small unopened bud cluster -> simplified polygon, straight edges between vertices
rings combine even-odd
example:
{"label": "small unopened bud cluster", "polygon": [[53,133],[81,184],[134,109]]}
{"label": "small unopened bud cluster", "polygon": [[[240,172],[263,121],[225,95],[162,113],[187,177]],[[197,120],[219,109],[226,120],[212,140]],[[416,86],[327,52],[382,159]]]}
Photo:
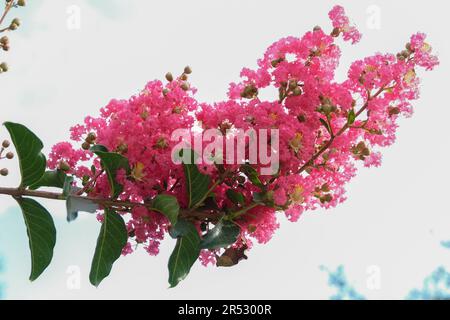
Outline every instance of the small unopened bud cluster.
{"label": "small unopened bud cluster", "polygon": [[329,115],[334,112],[337,111],[337,108],[332,102],[329,98],[322,96],[319,97],[321,104],[317,109],[317,111],[324,114],[328,116]]}
{"label": "small unopened bud cluster", "polygon": [[[11,143],[9,142],[11,141],[5,140],[2,142],[2,146],[0,150],[0,159],[6,159],[10,160],[14,158],[14,153],[12,152],[7,152],[4,156],[3,154],[6,150],[6,149],[10,147]],[[0,175],[2,176],[6,176],[9,174],[9,170],[7,168],[4,168],[0,169]]]}
{"label": "small unopened bud cluster", "polygon": [[92,133],[89,133],[85,139],[85,140],[82,145],[82,149],[85,150],[89,150],[93,144],[95,144],[97,137],[95,133],[91,132]]}
{"label": "small unopened bud cluster", "polygon": [[[190,89],[190,85],[188,81],[188,76],[192,73],[192,69],[188,66],[186,66],[183,71],[183,72],[178,78],[179,85],[182,90],[187,91]],[[169,82],[173,82],[175,79],[172,73],[168,72],[165,76],[166,80]],[[169,89],[165,88],[163,91],[163,95],[165,96],[169,93]]]}
{"label": "small unopened bud cluster", "polygon": [[241,93],[241,97],[244,98],[248,99],[252,99],[258,96],[258,88],[254,85],[252,84],[248,84]]}
{"label": "small unopened bud cluster", "polygon": [[402,61],[410,59],[412,54],[413,54],[413,51],[411,47],[411,43],[407,43],[404,50],[397,54],[397,59]]}
{"label": "small unopened bud cluster", "polygon": [[361,160],[363,160],[363,161],[371,154],[370,150],[363,141],[360,141],[356,146],[352,147],[352,151],[355,156]]}
{"label": "small unopened bud cluster", "polygon": [[[2,21],[6,16],[9,11],[14,7],[23,7],[27,4],[25,0],[6,0],[6,5],[4,11],[2,15]],[[21,26],[21,22],[18,18],[14,18],[7,27],[0,26],[0,33],[8,31],[12,31],[16,30]],[[10,44],[9,39],[6,35],[0,38],[0,50],[6,51],[10,51]],[[8,71],[8,65],[4,62],[0,64],[0,74]]]}
{"label": "small unopened bud cluster", "polygon": [[280,83],[279,92],[279,101],[281,102],[286,98],[291,95],[292,96],[298,96],[302,95],[303,91],[302,92],[301,84],[295,79],[291,79],[288,81],[284,81]]}

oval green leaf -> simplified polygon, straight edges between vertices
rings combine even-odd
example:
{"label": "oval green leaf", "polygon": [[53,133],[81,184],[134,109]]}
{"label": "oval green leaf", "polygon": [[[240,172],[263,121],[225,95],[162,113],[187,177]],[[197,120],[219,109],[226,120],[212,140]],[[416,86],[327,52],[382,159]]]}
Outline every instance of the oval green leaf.
{"label": "oval green leaf", "polygon": [[23,198],[16,198],[17,201],[21,207],[27,230],[29,241],[29,245],[31,253],[31,265],[32,263],[30,278],[28,278],[32,281],[36,280],[48,266],[52,260],[54,247],[56,242],[56,231],[52,217],[46,209],[33,199]]}
{"label": "oval green leaf", "polygon": [[56,170],[54,171],[46,171],[39,181],[29,186],[30,191],[31,190],[36,190],[42,187],[51,187],[63,189],[66,177],[66,173],[61,170]]}
{"label": "oval green leaf", "polygon": [[240,228],[235,224],[229,221],[220,220],[215,226],[215,227],[208,232],[204,237],[200,245],[201,249],[208,249],[212,250],[221,248],[225,248],[235,243],[240,235]]}
{"label": "oval green leaf", "polygon": [[100,151],[96,151],[95,153],[101,160],[102,165],[107,174],[111,190],[111,195],[113,198],[117,198],[123,190],[123,186],[116,181],[117,171],[121,169],[125,170],[128,175],[131,171],[128,159],[122,155],[117,153],[104,152]]}
{"label": "oval green leaf", "polygon": [[185,279],[189,273],[191,268],[198,258],[200,253],[200,237],[197,230],[193,224],[184,220],[180,220],[171,230],[171,236],[177,238],[177,242],[175,248],[170,257],[168,265],[169,273],[169,283],[171,288],[178,286],[179,282]]}
{"label": "oval green leaf", "polygon": [[42,153],[43,145],[42,141],[32,132],[27,128],[20,124],[9,122],[5,122],[4,124],[10,135],[17,152],[18,156],[21,175],[21,182],[20,186],[24,188],[32,185],[38,182],[44,174],[46,166],[46,158]]}
{"label": "oval green leaf", "polygon": [[91,284],[97,287],[110,273],[114,263],[120,256],[127,242],[128,236],[126,226],[122,217],[111,209],[105,209],[104,219],[102,225],[98,239],[92,263],[89,277]]}
{"label": "oval green leaf", "polygon": [[157,195],[153,201],[152,208],[153,211],[156,211],[166,216],[169,220],[172,225],[176,224],[178,220],[179,211],[180,207],[176,197],[169,195]]}
{"label": "oval green leaf", "polygon": [[192,208],[201,204],[208,192],[210,183],[210,177],[201,173],[195,163],[196,159],[198,156],[193,150],[187,149],[181,150],[181,156],[183,160],[183,167],[187,185],[188,197],[188,207]]}

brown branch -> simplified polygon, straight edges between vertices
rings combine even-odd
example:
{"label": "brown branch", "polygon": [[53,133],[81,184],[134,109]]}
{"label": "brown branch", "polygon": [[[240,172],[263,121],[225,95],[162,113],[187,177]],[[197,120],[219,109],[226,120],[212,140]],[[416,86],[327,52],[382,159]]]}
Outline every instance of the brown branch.
{"label": "brown branch", "polygon": [[[0,19],[0,26],[3,23],[8,13],[13,6],[14,6],[15,2],[16,1],[11,1],[6,4],[5,10],[3,14]],[[2,30],[2,32],[7,30],[10,28],[6,28]]]}
{"label": "brown branch", "polygon": [[[61,193],[30,190],[15,188],[4,188],[0,187],[0,194],[12,196],[14,198],[31,197],[54,200],[65,200],[68,198]],[[117,208],[124,211],[137,207],[145,207],[152,211],[153,207],[149,204],[127,201],[107,199],[103,198],[88,197],[77,195],[72,195],[71,197],[88,200],[104,207]],[[182,209],[180,212],[180,216],[187,219],[191,219],[201,221],[209,220],[210,221],[216,221],[220,219],[223,214],[217,211],[208,210],[196,211],[186,210]]]}

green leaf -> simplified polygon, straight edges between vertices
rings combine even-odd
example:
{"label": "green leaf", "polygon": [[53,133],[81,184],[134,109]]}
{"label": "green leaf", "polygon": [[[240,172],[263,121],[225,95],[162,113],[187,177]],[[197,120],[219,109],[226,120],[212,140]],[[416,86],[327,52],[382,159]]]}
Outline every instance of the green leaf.
{"label": "green leaf", "polygon": [[352,125],[355,121],[356,119],[356,115],[354,109],[352,109],[348,114],[348,120],[347,118],[348,125]]}
{"label": "green leaf", "polygon": [[123,190],[123,186],[116,181],[117,171],[120,169],[124,169],[128,175],[131,171],[128,159],[120,154],[116,153],[112,153],[100,151],[96,151],[95,153],[101,160],[102,165],[107,174],[111,190],[111,195],[113,198],[117,198]]}
{"label": "green leaf", "polygon": [[183,166],[186,179],[188,194],[188,207],[191,208],[201,204],[207,194],[209,190],[210,181],[210,177],[201,173],[195,163],[197,156],[193,150],[185,149],[180,152],[189,152],[189,157],[187,157],[188,161],[185,161],[185,155],[182,154],[183,160]]}
{"label": "green leaf", "polygon": [[32,185],[38,182],[44,174],[46,166],[46,158],[42,153],[43,145],[42,141],[32,132],[24,126],[20,124],[9,122],[5,122],[4,124],[10,134],[12,140],[18,154],[21,177],[21,184],[20,186],[24,188]]}
{"label": "green leaf", "polygon": [[201,242],[201,249],[208,249],[212,250],[214,249],[225,248],[235,243],[240,235],[240,228],[235,224],[229,221],[220,220],[213,229],[212,229],[206,234]]}
{"label": "green leaf", "polygon": [[39,181],[29,186],[30,191],[31,190],[36,190],[42,187],[51,187],[58,188],[62,189],[64,186],[65,180],[67,176],[65,172],[61,170],[56,170],[54,171],[46,171]]}
{"label": "green leaf", "polygon": [[177,286],[179,282],[186,278],[189,273],[191,268],[198,258],[200,253],[200,237],[196,228],[192,223],[182,220],[180,220],[171,230],[171,236],[177,238],[177,242],[174,250],[170,257],[168,265],[169,273],[169,283],[171,288]]}
{"label": "green leaf", "polygon": [[81,212],[96,213],[100,208],[98,204],[89,199],[80,197],[73,196],[69,195],[67,198],[66,202],[67,216],[67,221],[70,222],[74,221],[78,216],[78,213]]}
{"label": "green leaf", "polygon": [[128,236],[126,227],[124,221],[120,215],[110,209],[105,209],[104,219],[102,225],[98,239],[96,248],[90,271],[90,281],[94,286],[98,287],[102,280],[107,277],[110,273],[114,262],[120,257],[121,253],[127,242]]}
{"label": "green leaf", "polygon": [[155,211],[159,212],[167,217],[172,225],[176,224],[178,220],[179,211],[180,207],[176,197],[169,195],[158,195],[154,200],[152,206],[152,210]]}
{"label": "green leaf", "polygon": [[31,269],[30,280],[33,281],[37,279],[49,265],[53,256],[53,251],[56,241],[56,231],[53,220],[48,211],[37,202],[35,200],[26,198],[16,198],[17,201],[21,207],[27,230],[29,241],[29,245],[31,253]]}
{"label": "green leaf", "polygon": [[239,193],[232,189],[228,189],[226,192],[227,197],[235,204],[241,204],[241,205],[245,203],[245,199],[242,193]]}
{"label": "green leaf", "polygon": [[245,164],[241,166],[241,171],[245,174],[252,184],[261,188],[265,187],[264,186],[260,179],[258,174],[255,168],[248,164]]}

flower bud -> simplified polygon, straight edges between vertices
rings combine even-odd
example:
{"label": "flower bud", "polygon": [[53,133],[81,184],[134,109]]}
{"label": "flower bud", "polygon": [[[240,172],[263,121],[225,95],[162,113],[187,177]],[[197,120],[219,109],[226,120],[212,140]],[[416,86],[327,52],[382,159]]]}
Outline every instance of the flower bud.
{"label": "flower bud", "polygon": [[24,0],[18,0],[17,5],[22,7],[26,5],[26,1]]}
{"label": "flower bud", "polygon": [[192,73],[192,69],[188,66],[187,65],[184,69],[184,73],[188,75]]}
{"label": "flower bud", "polygon": [[331,34],[332,37],[337,37],[339,36],[341,32],[340,28],[334,28]]}
{"label": "flower bud", "polygon": [[18,18],[14,18],[11,23],[12,24],[16,25],[18,28],[21,24],[21,22]]}
{"label": "flower bud", "polygon": [[6,72],[10,69],[9,68],[8,65],[4,62],[0,64],[0,67],[1,71]]}
{"label": "flower bud", "polygon": [[173,76],[172,73],[168,72],[165,76],[166,80],[170,82],[174,81],[173,80]]}
{"label": "flower bud", "polygon": [[280,62],[281,62],[285,59],[281,58],[277,58],[279,59],[276,59],[272,61],[271,62],[272,67],[276,68]]}
{"label": "flower bud", "polygon": [[388,109],[389,113],[390,116],[397,115],[400,113],[400,109],[397,107],[392,107]]}
{"label": "flower bud", "polygon": [[315,26],[313,29],[314,33],[315,32],[322,30],[323,29],[319,26]]}
{"label": "flower bud", "polygon": [[6,168],[4,168],[0,170],[0,175],[3,176],[7,176],[9,173],[8,169]]}
{"label": "flower bud", "polygon": [[4,36],[0,38],[0,44],[5,45],[7,45],[9,42],[9,38],[6,36]]}
{"label": "flower bud", "polygon": [[69,171],[71,169],[69,164],[65,161],[60,161],[59,165],[59,169],[65,172]]}
{"label": "flower bud", "polygon": [[6,154],[6,158],[10,160],[14,158],[14,153],[10,152],[9,152]]}
{"label": "flower bud", "polygon": [[3,149],[4,148],[8,148],[10,146],[10,142],[8,140],[4,140],[2,144]]}
{"label": "flower bud", "polygon": [[303,93],[302,92],[301,88],[297,86],[293,91],[293,95],[295,96],[299,96]]}
{"label": "flower bud", "polygon": [[88,150],[90,149],[91,145],[89,142],[84,142],[82,145],[82,149],[87,151]]}
{"label": "flower bud", "polygon": [[289,89],[292,90],[296,89],[298,87],[298,83],[297,81],[292,79],[292,80],[289,81]]}
{"label": "flower bud", "polygon": [[367,147],[362,150],[362,155],[365,156],[369,156],[370,155],[370,151]]}
{"label": "flower bud", "polygon": [[320,202],[323,203],[321,204],[331,202],[333,199],[332,195],[330,194],[326,194],[320,198]]}
{"label": "flower bud", "polygon": [[407,43],[405,47],[407,51],[408,50],[409,52],[413,52],[413,50],[411,44],[412,43]]}
{"label": "flower bud", "polygon": [[92,144],[97,138],[96,134],[92,132],[90,133],[89,133],[85,141],[89,143],[90,144]]}
{"label": "flower bud", "polygon": [[190,87],[189,83],[185,82],[183,82],[180,87],[181,87],[182,90],[187,91],[188,91]]}
{"label": "flower bud", "polygon": [[164,97],[168,95],[169,91],[170,90],[166,88],[162,90],[162,93]]}
{"label": "flower bud", "polygon": [[186,81],[188,78],[187,74],[183,73],[180,77],[180,78],[182,81]]}

